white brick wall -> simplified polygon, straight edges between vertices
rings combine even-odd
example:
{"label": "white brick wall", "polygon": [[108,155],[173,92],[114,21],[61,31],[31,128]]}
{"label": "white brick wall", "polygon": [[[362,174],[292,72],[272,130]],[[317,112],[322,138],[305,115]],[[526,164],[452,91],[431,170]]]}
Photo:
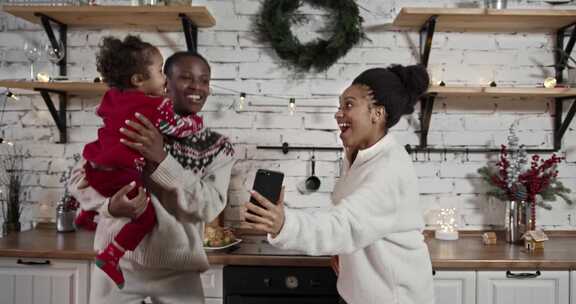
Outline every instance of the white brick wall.
{"label": "white brick wall", "polygon": [[[311,151],[292,151],[285,155],[279,151],[255,149],[259,145],[281,145],[284,141],[293,146],[340,146],[333,116],[339,95],[357,74],[369,67],[386,66],[393,63],[410,64],[417,62],[418,33],[409,31],[386,30],[401,6],[424,6],[451,7],[464,5],[462,1],[396,0],[392,1],[364,0],[358,1],[370,41],[364,41],[325,72],[297,74],[287,69],[269,46],[258,42],[252,30],[252,19],[260,7],[259,0],[202,0],[215,17],[217,26],[199,31],[199,50],[212,62],[213,92],[203,114],[208,125],[229,136],[236,145],[237,164],[234,169],[225,220],[232,225],[238,224],[240,205],[248,199],[246,189],[250,188],[256,168],[282,169],[286,174],[286,203],[295,208],[324,208],[330,204],[329,195],[338,174],[338,152],[316,152],[316,174],[323,180],[320,191],[310,195],[300,195],[296,187],[310,172]],[[93,113],[99,102],[99,97],[74,97],[68,102],[69,144],[57,144],[58,132],[40,96],[34,93],[18,91],[21,99],[0,104],[0,135],[28,149],[32,156],[26,162],[25,198],[27,205],[24,222],[31,220],[36,202],[57,200],[64,192],[59,179],[86,142],[94,140],[100,121]],[[432,78],[452,84],[485,84],[495,79],[501,86],[538,86],[547,75],[553,75],[553,69],[545,66],[553,63],[552,45],[554,38],[551,34],[531,33],[441,33],[435,33],[429,68]],[[506,141],[507,131],[511,123],[518,122],[518,134],[522,143],[532,147],[552,146],[552,102],[537,98],[473,98],[463,97],[437,98],[428,139],[430,144],[441,146],[498,146]],[[479,229],[503,224],[503,204],[485,197],[486,186],[475,171],[496,155],[470,154],[417,153],[412,156],[420,183],[421,199],[427,223],[432,224],[434,210],[441,207],[458,207],[460,225],[464,229]],[[21,51],[25,40],[47,41],[41,27],[0,12],[0,69],[0,78],[25,78],[29,73],[28,64]],[[71,77],[93,79],[96,75],[94,56],[99,40],[106,35],[124,36],[130,31],[104,30],[83,31],[70,29],[68,39],[68,70]],[[538,210],[538,223],[548,229],[576,229],[576,210],[560,201],[553,202],[554,210]],[[560,166],[560,176],[566,185],[576,190],[576,133],[573,122],[563,139],[565,161]],[[178,32],[137,32],[144,39],[158,46],[165,57],[176,51],[185,49],[184,35]],[[418,144],[418,112],[400,122],[393,132],[405,144]],[[303,40],[317,35],[309,31],[322,25],[322,12],[305,7],[305,11],[314,14],[314,23],[295,30]],[[509,7],[552,7],[542,1],[509,1]],[[243,111],[235,111],[233,105],[241,91],[249,93]],[[296,98],[297,112],[291,117],[287,110],[289,96]],[[50,72],[50,64],[43,57],[37,65],[38,69]],[[563,5],[555,8],[576,8],[576,5]],[[467,5],[479,4],[483,1],[467,1]],[[286,97],[278,99],[263,94]]]}

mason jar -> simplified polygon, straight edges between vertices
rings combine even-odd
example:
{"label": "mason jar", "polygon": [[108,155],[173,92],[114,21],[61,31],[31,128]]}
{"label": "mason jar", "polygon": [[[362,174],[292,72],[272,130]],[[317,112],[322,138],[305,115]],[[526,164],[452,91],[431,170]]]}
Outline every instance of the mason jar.
{"label": "mason jar", "polygon": [[65,209],[63,204],[58,204],[56,210],[56,227],[58,232],[71,232],[76,230],[75,227],[74,222],[76,214],[76,210],[73,209],[69,210]]}

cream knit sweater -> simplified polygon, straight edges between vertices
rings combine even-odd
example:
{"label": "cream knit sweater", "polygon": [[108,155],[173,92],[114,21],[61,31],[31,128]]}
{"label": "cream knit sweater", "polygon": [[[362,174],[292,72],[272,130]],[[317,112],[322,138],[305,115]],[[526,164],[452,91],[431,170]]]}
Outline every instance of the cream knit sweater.
{"label": "cream knit sweater", "polygon": [[[212,220],[224,209],[227,199],[227,193],[231,171],[234,161],[230,143],[225,143],[230,146],[226,149],[220,149],[207,161],[203,167],[185,168],[173,157],[169,153],[147,180],[147,187],[152,194],[152,202],[156,211],[157,223],[152,232],[146,236],[133,252],[127,252],[123,258],[148,269],[167,269],[205,271],[209,266],[207,257],[203,248],[203,239],[204,223]],[[79,191],[76,185],[72,184],[68,187],[84,209],[99,211],[100,215],[95,238],[94,249],[100,251],[109,244],[120,229],[129,220],[125,218],[112,218],[108,212],[108,199],[103,197],[90,187]],[[75,174],[83,174],[79,171]]]}
{"label": "cream knit sweater", "polygon": [[348,304],[425,304],[434,303],[432,271],[428,250],[422,236],[423,222],[416,177],[410,158],[402,146],[397,143],[389,133],[373,146],[359,152],[352,166],[348,167],[336,185],[332,197],[334,207],[329,210],[312,213],[286,208],[284,227],[274,240],[269,235],[269,240],[273,245],[287,249],[299,250],[311,255],[339,255],[340,272],[337,285],[340,294]]}

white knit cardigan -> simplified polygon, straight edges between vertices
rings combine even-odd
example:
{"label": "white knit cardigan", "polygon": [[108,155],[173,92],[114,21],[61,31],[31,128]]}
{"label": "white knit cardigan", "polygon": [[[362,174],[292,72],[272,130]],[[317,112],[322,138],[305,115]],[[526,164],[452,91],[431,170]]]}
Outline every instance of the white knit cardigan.
{"label": "white knit cardigan", "polygon": [[426,304],[434,302],[432,271],[428,250],[422,235],[423,221],[416,176],[409,156],[403,147],[396,142],[392,135],[388,134],[375,144],[367,149],[359,151],[355,160],[351,166],[346,165],[346,171],[335,186],[332,198],[334,207],[328,210],[311,213],[287,208],[284,225],[280,233],[274,238],[268,237],[272,244],[281,248],[299,250],[311,255],[338,255],[340,270],[337,286],[340,294],[348,304]]}

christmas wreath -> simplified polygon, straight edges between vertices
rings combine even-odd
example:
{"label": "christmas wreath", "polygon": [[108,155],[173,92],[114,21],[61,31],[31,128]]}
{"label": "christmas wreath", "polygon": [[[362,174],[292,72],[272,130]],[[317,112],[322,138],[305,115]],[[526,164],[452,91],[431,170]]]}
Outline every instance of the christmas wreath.
{"label": "christmas wreath", "polygon": [[[324,71],[350,50],[356,44],[362,39],[366,38],[361,27],[362,20],[356,3],[352,0],[265,0],[262,5],[261,11],[256,21],[256,31],[261,41],[270,43],[277,53],[279,57],[291,63],[300,71],[309,71],[312,67],[318,71]],[[329,12],[329,21],[325,29],[331,34],[328,39],[317,39],[305,44],[300,43],[299,39],[294,36],[290,28],[292,23],[301,23],[306,19],[301,15],[295,14],[296,9],[300,7],[304,1],[316,8],[326,8]]]}

